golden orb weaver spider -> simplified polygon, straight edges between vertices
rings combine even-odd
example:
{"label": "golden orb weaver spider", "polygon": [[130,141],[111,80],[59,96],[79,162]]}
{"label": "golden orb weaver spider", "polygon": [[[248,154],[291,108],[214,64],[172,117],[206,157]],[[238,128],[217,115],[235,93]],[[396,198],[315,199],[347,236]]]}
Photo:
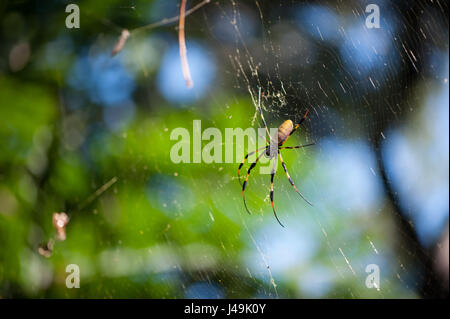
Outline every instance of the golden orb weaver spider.
{"label": "golden orb weaver spider", "polygon": [[[275,218],[282,227],[285,227],[280,221],[275,211],[273,199],[274,197],[273,184],[278,158],[281,160],[282,166],[291,185],[300,196],[304,200],[310,205],[312,205],[298,190],[289,174],[285,163],[283,160],[280,150],[285,149],[297,149],[309,146],[315,145],[315,143],[311,143],[303,145],[293,146],[282,146],[305,120],[309,112],[309,109],[294,127],[293,122],[289,120],[284,121],[279,127],[277,133],[277,138],[275,141],[270,134],[260,105],[261,101],[261,88],[259,88],[258,107],[262,122],[265,128],[267,136],[268,134],[270,141],[269,143],[266,137],[266,146],[258,149],[245,155],[244,159],[240,164],[238,170],[238,180],[242,187],[242,194],[245,208],[249,214],[251,214],[246,204],[245,195],[245,190],[251,170],[255,167],[261,157],[265,155],[271,159],[275,159],[271,172],[270,198]],[[241,183],[240,174],[241,169],[248,157],[256,153],[257,154],[263,150],[264,150],[249,167],[247,173],[244,183]]]}

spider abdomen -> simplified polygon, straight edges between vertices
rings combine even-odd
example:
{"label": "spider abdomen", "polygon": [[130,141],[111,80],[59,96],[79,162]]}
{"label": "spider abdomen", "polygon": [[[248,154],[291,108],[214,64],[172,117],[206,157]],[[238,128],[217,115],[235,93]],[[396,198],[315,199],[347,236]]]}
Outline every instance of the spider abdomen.
{"label": "spider abdomen", "polygon": [[293,122],[290,120],[286,120],[286,121],[282,123],[278,129],[278,144],[280,144],[280,145],[286,141],[286,140],[290,135],[293,129]]}

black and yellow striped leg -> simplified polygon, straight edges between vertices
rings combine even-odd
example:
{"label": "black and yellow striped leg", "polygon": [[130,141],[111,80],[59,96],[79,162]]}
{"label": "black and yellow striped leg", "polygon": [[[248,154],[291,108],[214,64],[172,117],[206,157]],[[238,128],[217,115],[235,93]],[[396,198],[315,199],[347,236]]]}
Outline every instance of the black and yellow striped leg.
{"label": "black and yellow striped leg", "polygon": [[270,192],[270,196],[271,204],[273,209],[274,215],[278,222],[283,228],[284,226],[280,221],[276,213],[274,206],[274,201],[273,203],[274,195],[273,187],[275,172],[276,172],[277,162],[277,157],[275,157],[274,165],[271,172],[271,179]]}
{"label": "black and yellow striped leg", "polygon": [[291,136],[305,120],[309,112],[309,110],[306,110],[306,112],[302,119],[300,119],[300,120],[295,126],[290,134]]}
{"label": "black and yellow striped leg", "polygon": [[245,197],[245,190],[247,183],[248,179],[252,169],[256,166],[257,163],[264,153],[264,152],[260,154],[255,161],[255,162],[252,163],[247,172],[247,175],[244,182],[242,186],[242,192],[244,204],[246,209],[249,214],[251,214],[247,207]]}
{"label": "black and yellow striped leg", "polygon": [[293,146],[279,147],[279,150],[284,149],[297,149],[306,147],[315,145],[314,141],[313,143],[311,143],[303,145]]}
{"label": "black and yellow striped leg", "polygon": [[284,170],[288,179],[290,183],[298,194],[310,205],[313,206],[298,190],[295,185],[292,179],[289,174],[285,163],[284,162],[280,151],[278,151],[278,154]]}
{"label": "black and yellow striped leg", "polygon": [[255,151],[251,152],[246,155],[245,155],[244,159],[240,164],[238,168],[238,180],[241,186],[242,186],[242,184],[240,178],[240,171],[242,167],[246,161],[248,157],[264,149],[267,149],[267,146],[260,148]]}

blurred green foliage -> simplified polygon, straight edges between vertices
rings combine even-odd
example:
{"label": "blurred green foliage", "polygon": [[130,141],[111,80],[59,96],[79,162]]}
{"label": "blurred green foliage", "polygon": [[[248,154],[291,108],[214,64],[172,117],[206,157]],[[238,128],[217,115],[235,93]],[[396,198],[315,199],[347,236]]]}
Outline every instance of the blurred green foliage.
{"label": "blurred green foliage", "polygon": [[[382,292],[365,288],[365,273],[362,267],[353,275],[338,248],[343,247],[351,261],[363,260],[372,249],[369,240],[389,259],[396,253],[396,227],[391,217],[392,207],[385,203],[376,214],[346,215],[345,209],[331,208],[318,219],[297,196],[286,181],[282,169],[278,170],[276,199],[279,215],[295,219],[318,234],[318,249],[311,258],[293,266],[282,275],[272,278],[256,234],[267,227],[279,227],[273,217],[267,195],[269,175],[254,174],[247,195],[254,214],[249,217],[243,207],[240,187],[236,178],[237,164],[173,164],[170,159],[170,132],[177,127],[185,127],[192,133],[192,120],[201,120],[203,128],[216,127],[222,132],[228,127],[251,127],[254,107],[247,93],[240,94],[224,79],[220,79],[209,96],[195,104],[182,107],[169,104],[157,92],[155,80],[159,58],[168,44],[157,38],[152,42],[156,63],[142,66],[137,52],[140,40],[146,39],[147,34],[126,44],[136,49],[124,52],[140,71],[136,75],[137,89],[133,97],[136,107],[134,118],[126,127],[118,130],[104,129],[101,106],[84,99],[82,107],[75,109],[68,108],[67,75],[78,56],[85,50],[98,50],[97,43],[118,38],[118,33],[111,20],[132,28],[148,23],[145,12],[154,2],[134,1],[135,9],[130,9],[120,1],[82,1],[82,27],[79,31],[62,28],[66,14],[62,3],[53,1],[43,4],[30,0],[26,6],[11,2],[0,10],[2,40],[0,61],[0,297],[90,298],[184,298],[191,283],[205,282],[220,288],[224,297],[312,297],[299,286],[299,279],[317,266],[325,267],[333,273],[331,288],[322,297],[356,298],[417,297],[416,292],[405,287],[402,276],[405,272],[395,265],[387,270]],[[286,152],[284,158],[295,180],[303,180],[314,170],[320,147],[302,152]],[[50,258],[46,258],[37,252],[56,234],[51,220],[54,212],[65,212],[70,216],[66,241],[56,241]],[[46,45],[60,35],[71,37],[74,49],[50,67],[44,62]],[[22,40],[30,45],[31,55],[23,70],[14,73],[8,69],[8,55],[14,43]],[[67,264],[78,264],[81,270],[81,289],[67,289],[65,285]],[[212,41],[202,30],[201,12],[192,21],[192,33],[204,41]],[[249,265],[249,257],[254,252],[265,270],[255,274]],[[169,34],[174,39],[177,31],[172,27],[148,31],[148,36]],[[291,146],[310,139],[307,130],[290,139]],[[102,186],[115,177],[118,181],[109,188],[100,192]],[[313,176],[326,184],[326,171]],[[267,116],[278,126],[283,118]],[[99,46],[109,55],[111,47]],[[282,229],[269,233],[282,236]]]}

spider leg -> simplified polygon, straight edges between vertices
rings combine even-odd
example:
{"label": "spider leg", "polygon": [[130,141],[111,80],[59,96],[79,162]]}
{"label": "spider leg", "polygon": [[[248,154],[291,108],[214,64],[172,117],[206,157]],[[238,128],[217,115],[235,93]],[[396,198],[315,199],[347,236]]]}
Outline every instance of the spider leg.
{"label": "spider leg", "polygon": [[251,214],[247,207],[245,197],[245,190],[249,176],[251,172],[251,171],[256,165],[259,160],[264,154],[265,153],[261,153],[253,163],[252,163],[247,172],[247,175],[243,184],[242,185],[242,192],[244,204],[246,209],[249,214]]}
{"label": "spider leg", "polygon": [[240,164],[238,168],[238,180],[241,186],[242,186],[242,184],[240,178],[240,171],[245,162],[246,162],[247,158],[255,153],[257,153],[263,149],[267,149],[267,146],[265,146],[247,154],[248,155],[245,155],[244,159]]}
{"label": "spider leg", "polygon": [[292,146],[280,147],[279,150],[284,149],[297,149],[305,147],[312,146],[316,144],[314,141],[313,143],[305,144],[304,145]]}
{"label": "spider leg", "polygon": [[298,194],[310,205],[313,206],[298,190],[295,185],[289,174],[285,163],[284,162],[280,151],[278,151],[278,154],[284,170],[288,179],[290,183]]}
{"label": "spider leg", "polygon": [[309,110],[307,109],[304,115],[300,120],[295,126],[291,133],[289,134],[291,135],[295,132],[300,125],[304,122],[309,112]]}
{"label": "spider leg", "polygon": [[274,215],[278,222],[283,228],[284,226],[280,221],[276,213],[274,206],[273,197],[274,199],[273,183],[276,170],[277,162],[277,157],[275,157],[274,165],[271,172],[271,179],[270,192],[270,196],[271,204],[273,209]]}
{"label": "spider leg", "polygon": [[265,120],[264,117],[263,112],[261,106],[261,87],[259,87],[258,96],[258,107],[261,119],[266,131],[268,136],[269,136],[270,141],[272,141],[272,137],[271,136]]}

